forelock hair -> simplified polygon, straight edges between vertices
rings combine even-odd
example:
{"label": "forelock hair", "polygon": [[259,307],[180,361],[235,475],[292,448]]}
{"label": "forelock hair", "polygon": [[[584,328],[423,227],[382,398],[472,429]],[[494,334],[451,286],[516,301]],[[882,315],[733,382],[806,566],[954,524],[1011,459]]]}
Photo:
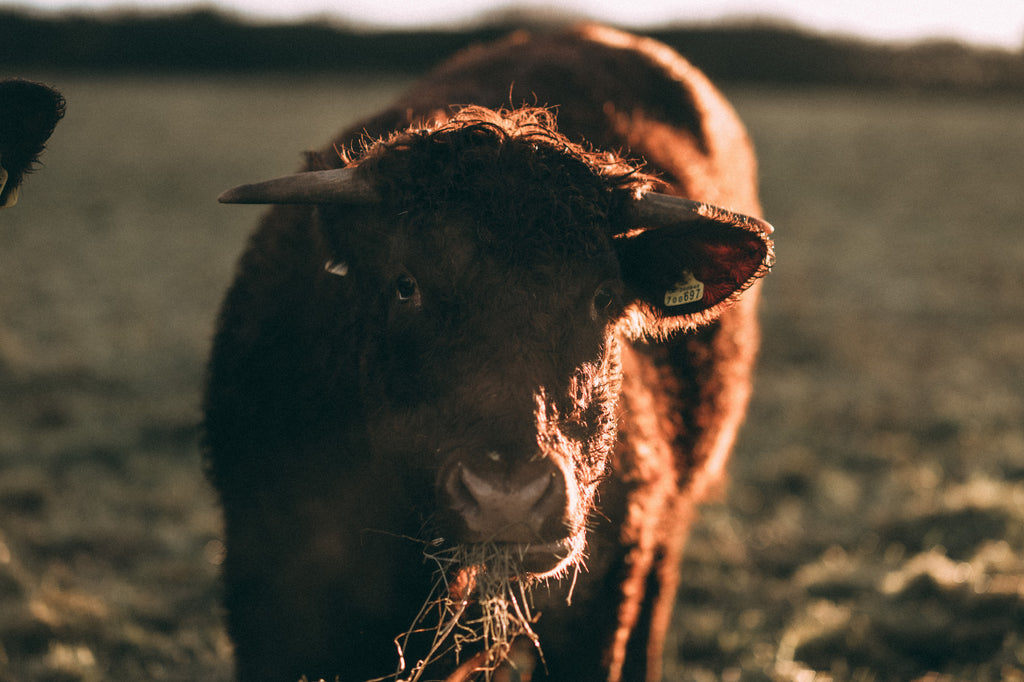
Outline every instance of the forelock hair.
{"label": "forelock hair", "polygon": [[496,110],[468,105],[445,117],[437,117],[381,140],[363,143],[362,148],[343,153],[343,160],[358,167],[374,182],[385,201],[417,215],[435,220],[462,214],[484,228],[487,236],[501,240],[501,234],[515,234],[516,239],[537,235],[557,236],[568,248],[587,247],[572,238],[574,231],[617,220],[627,198],[652,187],[653,179],[640,171],[639,166],[612,152],[592,150],[584,144],[571,141],[558,131],[554,111],[536,107]]}

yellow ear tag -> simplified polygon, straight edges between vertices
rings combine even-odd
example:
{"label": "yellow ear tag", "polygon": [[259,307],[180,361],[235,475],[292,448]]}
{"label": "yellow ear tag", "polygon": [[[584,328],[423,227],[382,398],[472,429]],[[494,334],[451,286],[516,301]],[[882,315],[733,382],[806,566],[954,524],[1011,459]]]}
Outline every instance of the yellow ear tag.
{"label": "yellow ear tag", "polygon": [[681,280],[665,293],[664,300],[664,305],[666,308],[679,306],[694,303],[699,301],[703,298],[704,290],[704,284],[695,278],[691,272],[685,271],[682,276]]}

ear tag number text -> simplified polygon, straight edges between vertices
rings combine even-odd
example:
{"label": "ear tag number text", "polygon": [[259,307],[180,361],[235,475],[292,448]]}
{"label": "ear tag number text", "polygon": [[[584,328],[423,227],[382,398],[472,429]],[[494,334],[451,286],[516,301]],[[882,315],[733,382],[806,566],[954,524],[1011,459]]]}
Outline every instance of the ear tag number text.
{"label": "ear tag number text", "polygon": [[688,304],[700,301],[703,297],[704,291],[704,284],[696,279],[690,271],[685,271],[680,281],[675,284],[672,288],[665,292],[664,299],[664,306],[667,308]]}

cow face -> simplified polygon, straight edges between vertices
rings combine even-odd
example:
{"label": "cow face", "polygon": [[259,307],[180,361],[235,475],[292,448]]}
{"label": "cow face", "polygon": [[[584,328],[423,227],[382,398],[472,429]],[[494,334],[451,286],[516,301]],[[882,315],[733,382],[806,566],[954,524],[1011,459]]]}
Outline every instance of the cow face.
{"label": "cow face", "polygon": [[[346,302],[357,340],[356,373],[369,450],[366,464],[400,483],[409,526],[395,532],[418,536],[431,546],[493,543],[517,548],[522,572],[551,576],[579,561],[596,490],[616,440],[616,415],[621,376],[618,345],[623,337],[656,336],[707,322],[771,264],[770,227],[759,221],[672,197],[663,198],[678,211],[666,219],[658,202],[635,203],[651,182],[617,157],[586,151],[555,133],[546,114],[473,111],[437,126],[407,131],[372,147],[347,170],[305,174],[231,190],[221,200],[314,203],[323,250],[312,265]],[[358,183],[341,190],[331,186],[339,176]]]}
{"label": "cow face", "polygon": [[[335,245],[325,270],[356,290],[367,307],[360,362],[361,392],[367,412],[367,430],[374,457],[401,478],[428,541],[443,539],[447,543],[508,543],[524,548],[524,567],[533,572],[549,572],[568,565],[580,555],[587,513],[613,444],[620,373],[615,328],[624,310],[624,286],[607,224],[594,223],[578,229],[569,245],[550,221],[538,225],[526,218],[484,223],[469,210],[447,212],[437,217],[413,210],[378,208],[360,210],[320,208],[320,222]],[[377,235],[372,253],[351,230],[355,220],[358,233]]]}

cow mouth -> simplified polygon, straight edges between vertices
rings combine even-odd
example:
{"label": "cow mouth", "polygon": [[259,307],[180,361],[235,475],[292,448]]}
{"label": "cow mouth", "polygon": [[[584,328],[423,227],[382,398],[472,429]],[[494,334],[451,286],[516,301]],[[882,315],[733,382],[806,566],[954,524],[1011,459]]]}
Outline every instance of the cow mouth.
{"label": "cow mouth", "polygon": [[504,575],[509,578],[531,581],[562,576],[579,558],[578,542],[573,535],[553,542],[532,544],[506,543],[474,543],[466,546],[466,558],[472,557],[468,563],[477,563],[496,573]]}
{"label": "cow mouth", "polygon": [[557,575],[574,560],[576,554],[571,537],[559,541],[543,544],[524,545],[519,547],[522,557],[522,571],[534,577],[542,578]]}

